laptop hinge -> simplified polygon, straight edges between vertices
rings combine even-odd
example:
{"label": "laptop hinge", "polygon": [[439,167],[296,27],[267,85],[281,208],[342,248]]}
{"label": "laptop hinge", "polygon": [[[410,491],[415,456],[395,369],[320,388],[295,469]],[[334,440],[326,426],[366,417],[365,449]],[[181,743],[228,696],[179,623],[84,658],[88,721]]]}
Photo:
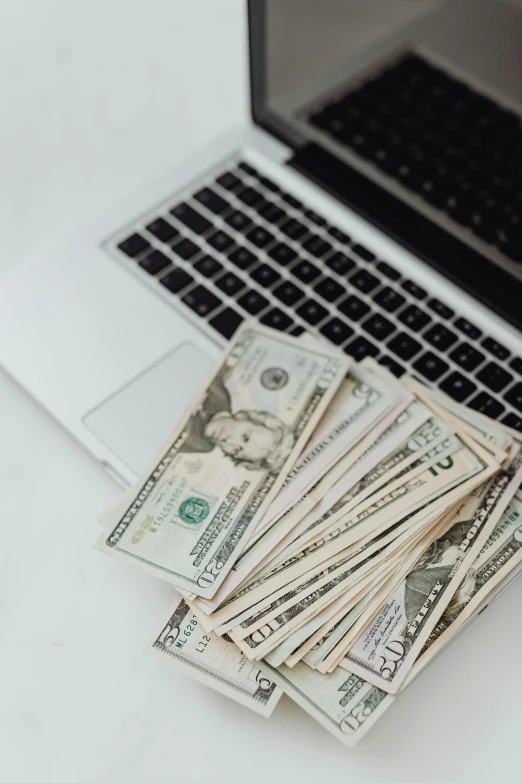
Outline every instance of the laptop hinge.
{"label": "laptop hinge", "polygon": [[347,163],[315,144],[311,143],[301,148],[287,163],[389,235],[396,241],[477,298],[518,328],[522,330],[522,282],[494,264],[484,256],[366,177]]}

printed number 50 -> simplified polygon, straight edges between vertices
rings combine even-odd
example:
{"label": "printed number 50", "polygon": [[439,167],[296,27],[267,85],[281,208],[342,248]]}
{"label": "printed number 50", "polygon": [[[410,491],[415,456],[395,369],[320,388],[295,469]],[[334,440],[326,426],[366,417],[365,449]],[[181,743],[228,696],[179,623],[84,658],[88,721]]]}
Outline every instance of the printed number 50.
{"label": "printed number 50", "polygon": [[384,679],[389,680],[394,676],[400,662],[405,656],[406,650],[403,644],[399,640],[394,640],[384,647],[388,657],[380,656],[379,660],[382,661],[381,667],[379,672]]}

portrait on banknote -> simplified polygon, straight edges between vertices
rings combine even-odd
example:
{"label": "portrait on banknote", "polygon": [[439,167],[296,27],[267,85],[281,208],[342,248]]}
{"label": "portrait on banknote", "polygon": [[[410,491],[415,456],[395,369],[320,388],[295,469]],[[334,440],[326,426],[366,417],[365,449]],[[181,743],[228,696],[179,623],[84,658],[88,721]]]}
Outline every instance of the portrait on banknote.
{"label": "portrait on banknote", "polygon": [[[211,383],[198,411],[193,415],[187,425],[188,432],[180,451],[206,453],[217,447],[236,464],[240,464],[248,469],[260,469],[277,470],[283,465],[294,445],[295,439],[293,432],[280,418],[268,412],[255,410],[232,410],[232,399],[226,385],[229,369],[225,366]],[[261,381],[268,390],[278,390],[283,386],[288,377],[284,369],[272,368],[268,377],[266,371]]]}

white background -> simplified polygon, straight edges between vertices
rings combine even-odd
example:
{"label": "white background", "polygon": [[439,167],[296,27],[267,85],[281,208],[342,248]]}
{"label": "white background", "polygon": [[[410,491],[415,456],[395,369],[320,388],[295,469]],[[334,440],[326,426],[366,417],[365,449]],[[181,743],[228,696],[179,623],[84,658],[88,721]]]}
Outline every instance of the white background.
{"label": "white background", "polygon": [[[522,580],[516,583],[407,691],[357,748],[348,751],[285,697],[268,722],[141,653],[144,645],[157,628],[172,598],[169,588],[92,550],[99,529],[93,518],[120,492],[99,466],[8,377],[0,374],[0,779],[6,783],[135,783],[143,781],[305,781],[451,781],[512,780],[520,778]],[[2,0],[0,30],[0,271],[52,247],[65,232],[71,232],[190,154],[217,133],[241,123],[247,112],[244,6],[242,0],[92,0],[83,4],[62,0]]]}

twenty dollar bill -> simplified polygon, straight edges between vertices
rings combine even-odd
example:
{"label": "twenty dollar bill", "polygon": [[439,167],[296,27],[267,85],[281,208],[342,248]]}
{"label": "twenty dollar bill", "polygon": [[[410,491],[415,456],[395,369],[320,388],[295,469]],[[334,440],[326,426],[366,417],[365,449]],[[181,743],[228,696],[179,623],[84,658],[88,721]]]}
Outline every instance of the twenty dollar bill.
{"label": "twenty dollar bill", "polygon": [[138,483],[125,511],[107,526],[96,547],[106,553],[137,566],[194,596],[212,597],[232,567],[262,516],[280,489],[347,372],[351,360],[325,345],[303,343],[257,325],[245,325],[236,333],[227,350],[162,451]]}

